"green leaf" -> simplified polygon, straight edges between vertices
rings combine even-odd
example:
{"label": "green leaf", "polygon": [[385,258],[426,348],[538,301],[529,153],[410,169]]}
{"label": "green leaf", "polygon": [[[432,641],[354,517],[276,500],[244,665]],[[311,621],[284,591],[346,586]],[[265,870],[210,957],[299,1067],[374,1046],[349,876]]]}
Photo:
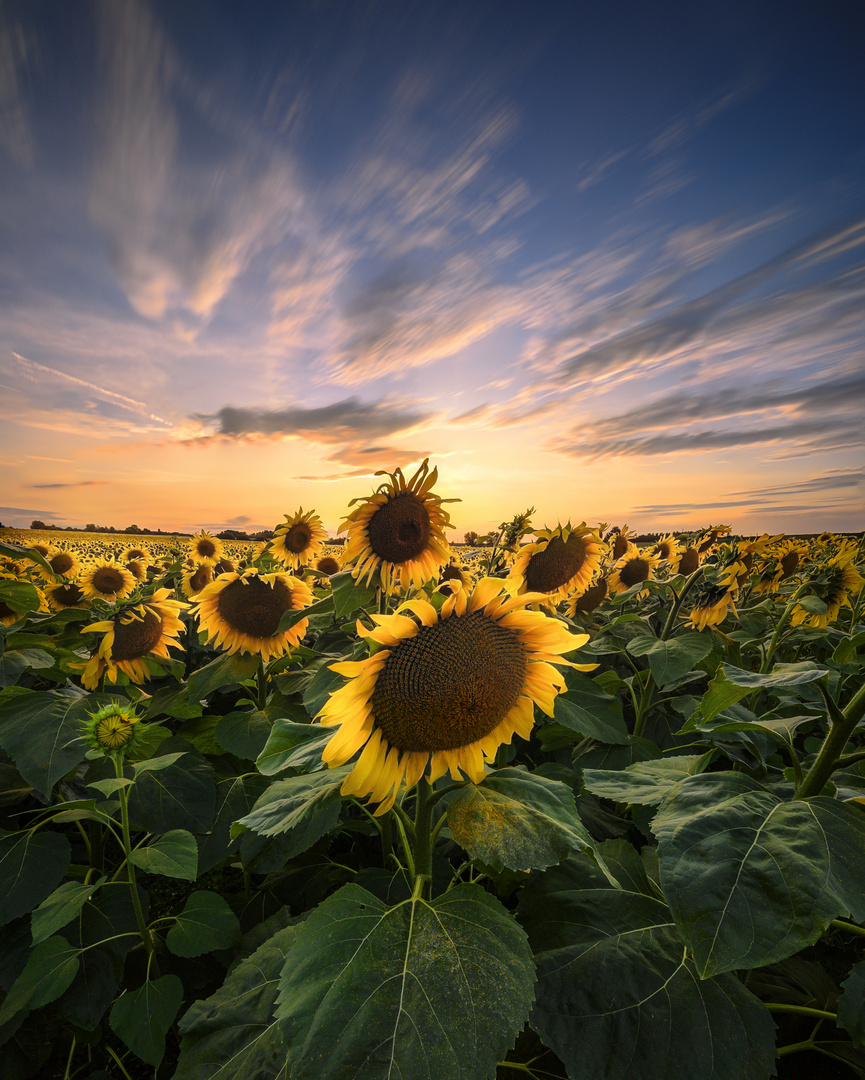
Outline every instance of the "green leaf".
{"label": "green leaf", "polygon": [[597,888],[567,889],[557,876],[555,892],[549,890],[543,876],[523,890],[518,911],[535,951],[538,972],[537,1003],[531,1018],[532,1026],[566,1066],[570,1080],[670,1080],[762,1080],[774,1071],[774,1026],[764,1006],[731,974],[701,982],[663,902],[638,893]]}
{"label": "green leaf", "polygon": [[865,1050],[865,960],[854,965],[848,978],[842,984],[842,992],[838,1001],[837,1026],[848,1032],[857,1046]]}
{"label": "green leaf", "polygon": [[198,851],[195,837],[186,830],[179,829],[167,832],[147,847],[137,848],[130,853],[129,861],[147,873],[156,874],[184,880],[195,881],[197,876]]}
{"label": "green leaf", "polygon": [[267,776],[273,775],[287,768],[306,764],[311,756],[320,760],[321,752],[333,736],[335,728],[307,723],[294,723],[285,719],[276,719],[266,743],[256,759],[256,765],[260,773]]}
{"label": "green leaf", "polygon": [[222,716],[217,725],[215,734],[218,742],[226,751],[244,759],[255,760],[266,744],[273,724],[265,712],[257,710],[234,710]]}
{"label": "green leaf", "polygon": [[712,648],[712,636],[695,632],[686,632],[674,638],[664,641],[645,636],[632,639],[627,645],[627,651],[635,656],[645,656],[656,684],[661,688],[673,683],[692,669],[697,662],[706,657]]}
{"label": "green leaf", "polygon": [[40,943],[31,951],[25,968],[12,985],[0,1009],[0,1027],[18,1012],[25,1009],[32,1010],[56,1000],[67,988],[75,977],[79,967],[78,950],[69,945],[62,937],[54,936]]}
{"label": "green leaf", "polygon": [[304,692],[303,697],[303,704],[309,715],[314,718],[320,711],[332,693],[345,684],[346,680],[331,669],[330,665],[339,659],[335,657],[326,657]]}
{"label": "green leaf", "polygon": [[673,756],[649,761],[638,761],[622,770],[583,769],[583,780],[585,787],[596,795],[623,803],[645,805],[656,805],[672,787],[686,776],[703,772],[713,755],[709,754]]}
{"label": "green leaf", "polygon": [[86,903],[105,880],[104,876],[87,884],[81,884],[71,881],[64,882],[33,911],[31,917],[31,928],[34,946],[41,943],[76,917]]}
{"label": "green leaf", "polygon": [[745,671],[727,663],[722,664],[722,669],[728,681],[739,687],[745,687],[751,690],[760,688],[771,689],[792,689],[815,681],[829,673],[827,668],[818,668],[811,660],[796,663],[775,665],[772,672],[762,674]]}
{"label": "green leaf", "polygon": [[495,771],[479,785],[467,783],[454,794],[447,811],[447,823],[456,842],[462,846],[473,860],[477,859],[496,867],[524,871],[543,868],[557,863],[574,852],[582,850],[597,854],[595,843],[579,818],[572,790],[565,784],[529,773],[521,768],[504,768]]}
{"label": "green leaf", "polygon": [[232,970],[219,990],[204,1001],[196,1001],[180,1020],[181,1049],[174,1080],[287,1080],[288,1064],[285,1045],[273,1014],[282,969],[296,936],[296,927],[288,926],[275,933]]}
{"label": "green leaf", "polygon": [[88,782],[85,786],[89,788],[93,788],[105,798],[109,798],[119,790],[131,786],[134,781],[126,777],[111,777],[106,779]]}
{"label": "green leaf", "polygon": [[166,975],[152,981],[148,981],[136,991],[128,991],[117,1000],[110,1012],[109,1023],[112,1030],[140,1059],[154,1067],[158,1067],[165,1053],[165,1037],[180,1007],[183,996],[183,986],[177,975]]}
{"label": "green leaf", "polygon": [[300,927],[283,969],[277,1012],[283,1034],[290,1047],[292,1080],[350,1076],[355,1080],[381,1080],[385,1075],[410,1080],[488,1080],[525,1022],[531,1005],[534,968],[524,933],[504,907],[478,886],[462,885],[430,902],[416,897],[390,908],[361,887],[349,884],[323,902]]}
{"label": "green leaf", "polygon": [[63,878],[71,859],[71,848],[66,837],[56,832],[25,832],[17,834],[7,833],[0,837],[0,927],[26,913],[52,893]]}
{"label": "green leaf", "polygon": [[15,685],[20,675],[27,671],[54,667],[55,658],[42,648],[24,648],[22,649],[9,649],[0,656],[0,687],[6,687]]}
{"label": "green leaf", "polygon": [[215,780],[212,766],[184,740],[174,737],[161,743],[160,750],[169,752],[184,751],[184,758],[156,772],[143,772],[138,775],[129,796],[129,813],[134,826],[153,833],[164,833],[174,829],[184,829],[194,833],[206,833],[212,825],[216,802]]}
{"label": "green leaf", "polygon": [[40,604],[39,594],[35,586],[27,581],[8,580],[0,580],[0,601],[9,607],[12,611],[22,615],[32,611],[38,611]]}
{"label": "green leaf", "polygon": [[827,613],[828,607],[825,602],[815,595],[806,596],[800,597],[797,603],[804,610],[812,614],[823,615]]}
{"label": "green leaf", "polygon": [[[746,697],[752,692],[751,688],[734,684],[727,678],[724,669],[726,665],[721,665],[709,685],[700,702],[699,709],[699,714],[705,722],[709,722],[717,715]],[[695,726],[689,721],[682,730],[694,730]]]}
{"label": "green leaf", "polygon": [[0,745],[12,758],[22,776],[38,791],[47,797],[58,780],[84,759],[88,747],[83,737],[83,724],[88,718],[88,712],[112,698],[94,695],[82,698],[73,698],[53,692],[34,692],[13,699],[0,706]]}
{"label": "green leaf", "polygon": [[352,576],[351,571],[345,571],[332,576],[330,580],[331,585],[334,611],[337,619],[343,619],[369,604],[375,596],[376,588],[369,585],[358,585]]}
{"label": "green leaf", "polygon": [[184,750],[169,754],[143,760],[136,762],[133,766],[136,777],[142,773],[159,771],[173,765],[189,751]]}
{"label": "green leaf", "polygon": [[250,811],[267,786],[267,778],[252,774],[240,775],[217,780],[217,808],[211,831],[199,839],[199,875],[206,873],[239,847],[240,838],[231,839],[230,832],[232,823]]}
{"label": "green leaf", "polygon": [[209,891],[196,891],[189,896],[175,923],[166,934],[166,945],[175,955],[188,958],[195,957],[214,950],[229,947],[235,943],[240,936],[240,926],[236,916],[227,903],[221,896]]}
{"label": "green leaf", "polygon": [[259,665],[259,656],[246,653],[224,653],[211,662],[192,673],[188,680],[188,702],[192,704],[197,703],[214,691],[224,686],[237,684],[257,673]]}
{"label": "green leaf", "polygon": [[626,744],[629,737],[618,698],[608,693],[598,684],[580,673],[569,670],[565,675],[568,691],[555,699],[553,720],[557,723],[608,744]]}
{"label": "green leaf", "polygon": [[285,633],[303,619],[333,610],[333,603],[332,598],[328,596],[304,608],[287,610],[282,615],[276,631],[277,635]]}
{"label": "green leaf", "polygon": [[338,819],[341,805],[340,785],[351,770],[351,765],[275,781],[257,801],[253,810],[236,823],[265,836],[282,836],[286,845],[285,858],[292,858],[304,851],[333,828]]}
{"label": "green leaf", "polygon": [[852,662],[857,659],[858,649],[865,645],[865,631],[862,631],[852,637],[848,636],[843,638],[838,644],[833,652],[832,661],[838,664],[844,664]]}
{"label": "green leaf", "polygon": [[692,949],[700,976],[775,963],[814,943],[832,920],[843,913],[865,920],[865,896],[860,885],[865,876],[865,814],[858,808],[824,797],[785,803],[742,773],[713,773],[685,778],[666,796],[651,826],[657,836],[662,887],[685,943]]}

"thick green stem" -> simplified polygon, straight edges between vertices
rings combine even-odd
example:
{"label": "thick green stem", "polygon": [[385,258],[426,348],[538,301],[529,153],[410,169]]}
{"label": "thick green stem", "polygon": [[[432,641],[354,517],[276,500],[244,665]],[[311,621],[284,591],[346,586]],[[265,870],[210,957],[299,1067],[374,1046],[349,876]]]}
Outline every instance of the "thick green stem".
{"label": "thick green stem", "polygon": [[663,629],[660,638],[663,641],[667,640],[675,625],[675,620],[686,595],[704,572],[704,567],[698,567],[686,580],[680,593],[676,594],[676,598],[669,612]]}
{"label": "thick green stem", "polygon": [[765,1007],[771,1012],[784,1012],[813,1017],[821,1019],[830,1020],[834,1023],[837,1019],[837,1014],[832,1012],[809,1007],[783,1003],[765,1003]]}
{"label": "thick green stem", "polygon": [[416,787],[414,858],[414,874],[416,885],[419,879],[423,880],[420,895],[425,899],[431,898],[432,863],[432,816],[431,787],[426,778],[422,776]]}
{"label": "thick green stem", "polygon": [[796,792],[795,798],[804,799],[819,794],[837,766],[846,745],[855,728],[865,713],[865,684],[863,684],[842,712],[840,719],[831,721],[829,730],[816,759]]}
{"label": "thick green stem", "polygon": [[845,920],[836,919],[831,921],[830,926],[839,930],[865,937],[865,928],[849,922]]}
{"label": "thick green stem", "polygon": [[641,688],[641,695],[639,705],[636,714],[635,723],[633,733],[634,737],[641,737],[644,729],[649,707],[651,702],[655,687],[655,683],[651,671],[645,671],[646,679]]}
{"label": "thick green stem", "polygon": [[[120,803],[121,821],[126,871],[138,927],[141,938],[149,957],[155,961],[155,951],[153,941],[145,920],[138,893],[134,864],[130,860],[130,855],[133,849],[129,821],[127,789],[121,786],[118,791]],[[121,754],[114,754],[115,769],[118,779],[123,779],[123,758]],[[156,969],[158,975],[158,963]]]}
{"label": "thick green stem", "polygon": [[266,708],[268,692],[268,678],[263,659],[260,656],[257,677],[257,710],[263,712]]}
{"label": "thick green stem", "polygon": [[802,583],[792,595],[776,627],[772,637],[767,651],[763,658],[760,669],[760,674],[767,673],[779,642],[780,636],[791,616],[797,601],[808,586],[808,583]]}
{"label": "thick green stem", "polygon": [[393,849],[393,814],[390,810],[384,817],[380,824],[380,830],[382,857],[382,864],[383,868],[387,869],[390,862]]}

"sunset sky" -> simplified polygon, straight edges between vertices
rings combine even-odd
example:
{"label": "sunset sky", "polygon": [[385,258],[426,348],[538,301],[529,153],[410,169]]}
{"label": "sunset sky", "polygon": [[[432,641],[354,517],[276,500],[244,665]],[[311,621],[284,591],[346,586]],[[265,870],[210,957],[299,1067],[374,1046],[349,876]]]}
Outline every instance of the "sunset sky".
{"label": "sunset sky", "polygon": [[257,0],[0,0],[0,521],[5,525],[97,523],[183,530],[272,527],[298,508],[316,509],[333,535],[351,500],[374,490],[376,469],[410,468],[428,455],[439,470],[438,494],[463,500],[450,506],[454,540],[468,528],[481,532],[533,504],[535,525],[604,521],[657,532],[724,522],[742,533],[865,529],[863,418],[865,411],[865,14],[854,2],[582,3],[571,0],[379,0]]}

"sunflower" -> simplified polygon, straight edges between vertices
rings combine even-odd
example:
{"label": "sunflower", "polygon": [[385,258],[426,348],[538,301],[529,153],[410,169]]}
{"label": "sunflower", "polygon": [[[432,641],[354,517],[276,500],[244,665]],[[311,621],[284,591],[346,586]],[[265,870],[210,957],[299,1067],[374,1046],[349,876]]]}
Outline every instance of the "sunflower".
{"label": "sunflower", "polygon": [[128,753],[133,747],[137,730],[135,726],[140,719],[132,708],[118,703],[112,703],[101,708],[94,713],[88,713],[90,719],[84,723],[85,737],[92,747],[107,754]]}
{"label": "sunflower", "polygon": [[316,719],[325,726],[341,725],[321,755],[330,768],[343,765],[362,749],[361,755],[340,789],[344,795],[366,796],[378,805],[376,816],[389,811],[400,791],[414,786],[429,766],[429,779],[432,783],[448,771],[456,781],[462,772],[476,784],[484,778],[484,762],[493,760],[498,747],[511,741],[515,733],[527,739],[533,727],[535,703],[551,717],[555,696],[565,688],[563,676],[552,665],[556,663],[591,671],[596,665],[575,665],[561,658],[588,641],[588,635],[571,635],[560,621],[525,607],[547,597],[529,593],[519,597],[501,598],[504,581],[485,577],[470,594],[457,583],[439,613],[425,600],[406,601],[393,615],[374,615],[375,629],[367,630],[358,621],[358,633],[383,647],[366,660],[335,663],[331,668],[352,681],[332,694]]}
{"label": "sunflower", "polygon": [[613,542],[612,555],[614,560],[621,558],[627,551],[632,542],[628,539],[632,534],[627,525],[620,527],[614,527],[611,533],[614,538]]}
{"label": "sunflower", "polygon": [[289,610],[299,610],[310,605],[313,599],[310,587],[298,578],[281,573],[262,574],[253,567],[242,572],[222,575],[202,590],[195,610],[201,629],[207,632],[209,640],[230,653],[241,652],[259,654],[265,662],[286,654],[305,634],[309,620],[304,618],[282,633],[277,632],[282,615]]}
{"label": "sunflower", "polygon": [[437,590],[446,596],[453,594],[453,584],[456,580],[464,588],[470,588],[472,579],[468,571],[462,566],[458,565],[455,561],[451,560],[447,566],[443,567],[439,576],[439,582]]}
{"label": "sunflower", "polygon": [[89,606],[87,598],[78,584],[74,582],[63,582],[63,583],[47,586],[45,592],[49,607],[54,611],[58,611],[71,608],[85,608]]}
{"label": "sunflower", "polygon": [[779,580],[785,580],[793,575],[799,567],[804,553],[802,546],[794,541],[790,540],[781,544],[775,553],[780,569]]}
{"label": "sunflower", "polygon": [[124,549],[119,560],[126,564],[132,561],[142,563],[145,567],[150,563],[151,559],[150,553],[142,547],[134,546]]}
{"label": "sunflower", "polygon": [[82,573],[78,584],[86,597],[91,600],[100,599],[110,602],[124,598],[133,592],[135,585],[135,578],[125,566],[111,559],[103,559],[96,562]]}
{"label": "sunflower", "polygon": [[682,546],[672,534],[667,534],[659,539],[653,548],[652,553],[658,556],[660,561],[670,563],[676,565],[684,551]]}
{"label": "sunflower", "polygon": [[531,592],[545,594],[546,603],[555,603],[572,593],[581,594],[586,590],[599,566],[605,546],[598,535],[583,522],[577,527],[557,525],[553,530],[546,529],[537,531],[538,540],[519,549],[506,582],[506,589],[515,595]]}
{"label": "sunflower", "polygon": [[[660,560],[659,556],[646,549],[639,549],[631,542],[626,552],[614,565],[608,577],[608,587],[612,595],[623,592],[635,585],[653,579],[655,570]],[[641,590],[636,597],[641,598],[647,594],[647,590]]]}
{"label": "sunflower", "polygon": [[449,525],[449,514],[440,506],[444,500],[430,492],[437,479],[437,469],[428,470],[428,458],[422,464],[411,480],[406,481],[399,467],[392,473],[375,473],[390,476],[390,482],[381,484],[375,493],[363,501],[356,499],[349,503],[362,502],[340,525],[340,532],[349,530],[342,566],[353,566],[352,576],[360,583],[372,583],[376,576],[385,594],[394,593],[398,588],[419,587],[438,576],[440,567],[448,561],[449,546],[443,530]]}
{"label": "sunflower", "polygon": [[849,547],[845,545],[821,569],[818,580],[811,582],[815,595],[826,604],[827,610],[823,614],[809,612],[798,604],[794,607],[790,621],[794,625],[807,625],[817,628],[824,628],[837,619],[842,606],[850,606],[849,594],[857,595],[862,588],[863,578],[852,563],[857,553],[855,545]]}
{"label": "sunflower", "polygon": [[147,656],[169,659],[168,645],[178,646],[177,637],[184,626],[178,615],[190,605],[171,599],[169,589],[160,589],[147,601],[126,608],[108,618],[82,628],[82,633],[99,632],[103,637],[96,651],[83,667],[82,684],[87,690],[96,690],[104,673],[113,684],[117,682],[118,672],[123,672],[132,682],[142,683],[148,680]]}
{"label": "sunflower", "polygon": [[191,546],[191,556],[195,562],[212,566],[218,562],[222,554],[223,546],[221,540],[202,529],[200,533],[193,535]]}
{"label": "sunflower", "polygon": [[296,569],[303,565],[307,565],[318,556],[327,539],[327,534],[318,516],[312,511],[304,513],[301,507],[294,515],[284,515],[286,519],[284,524],[277,526],[268,547],[272,556],[288,569]]}
{"label": "sunflower", "polygon": [[46,561],[51,569],[52,574],[41,567],[37,567],[37,571],[45,580],[54,582],[54,575],[67,578],[74,577],[80,567],[79,561],[74,552],[62,548],[50,552],[46,557]]}
{"label": "sunflower", "polygon": [[715,526],[709,526],[703,532],[703,538],[700,543],[698,549],[700,553],[703,553],[712,547],[712,546],[720,536],[730,533],[732,526],[720,524]]}
{"label": "sunflower", "polygon": [[133,559],[125,561],[126,569],[130,572],[137,583],[146,581],[147,577],[147,564],[142,561]]}
{"label": "sunflower", "polygon": [[317,560],[315,568],[322,573],[329,577],[334,575],[339,572],[340,568],[339,560],[334,557],[329,555],[325,555]]}
{"label": "sunflower", "polygon": [[697,547],[693,545],[689,545],[672,565],[672,572],[678,574],[688,577],[698,569],[702,561],[702,556]]}
{"label": "sunflower", "polygon": [[716,625],[722,622],[726,616],[728,607],[732,609],[735,614],[735,586],[731,587],[720,584],[711,584],[703,587],[698,593],[689,617],[689,624],[698,630],[702,630],[709,626]]}
{"label": "sunflower", "polygon": [[608,592],[608,579],[602,576],[582,594],[573,596],[570,601],[566,612],[571,618],[578,612],[590,612],[595,610],[603,601],[606,597]]}
{"label": "sunflower", "polygon": [[202,564],[182,574],[182,592],[189,598],[196,596],[208,585],[214,580],[214,575],[213,568],[206,564]]}
{"label": "sunflower", "polygon": [[225,557],[222,557],[215,565],[214,572],[217,576],[223,573],[229,573],[234,572],[236,568],[232,560]]}

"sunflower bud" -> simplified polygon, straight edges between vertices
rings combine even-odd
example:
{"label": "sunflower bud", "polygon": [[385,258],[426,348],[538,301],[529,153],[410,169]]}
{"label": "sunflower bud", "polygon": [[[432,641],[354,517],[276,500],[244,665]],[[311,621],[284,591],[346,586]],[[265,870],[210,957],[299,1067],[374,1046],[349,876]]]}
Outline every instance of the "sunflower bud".
{"label": "sunflower bud", "polygon": [[117,703],[112,703],[88,714],[90,719],[84,723],[85,737],[92,747],[106,755],[120,754],[126,756],[134,747],[138,728],[134,727],[140,719],[132,707]]}

